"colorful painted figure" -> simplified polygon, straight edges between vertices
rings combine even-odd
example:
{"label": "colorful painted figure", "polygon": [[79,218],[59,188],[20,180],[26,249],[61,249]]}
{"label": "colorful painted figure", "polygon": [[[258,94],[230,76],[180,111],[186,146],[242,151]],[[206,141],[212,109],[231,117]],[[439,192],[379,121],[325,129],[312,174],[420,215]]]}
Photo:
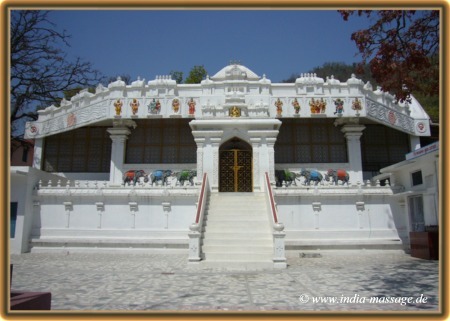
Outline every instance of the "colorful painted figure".
{"label": "colorful painted figure", "polygon": [[172,108],[174,113],[177,114],[179,111],[180,104],[178,99],[174,99],[172,102]]}
{"label": "colorful painted figure", "polygon": [[279,97],[275,103],[276,108],[277,112],[277,116],[281,116],[282,114],[282,109],[283,103],[280,99]]}
{"label": "colorful painted figure", "polygon": [[189,109],[189,115],[194,115],[195,113],[195,109],[196,103],[193,99],[192,97],[188,103]]}
{"label": "colorful painted figure", "polygon": [[311,109],[311,113],[315,114],[320,113],[324,113],[326,109],[326,105],[327,103],[321,97],[321,100],[316,100],[313,98],[312,98],[309,104]]}
{"label": "colorful painted figure", "polygon": [[362,106],[360,100],[359,102],[358,98],[354,98],[356,99],[352,102],[352,109],[357,111],[357,114],[359,114],[359,111],[362,110]]}
{"label": "colorful painted figure", "polygon": [[229,115],[232,117],[240,117],[241,115],[241,110],[236,106],[232,106],[234,107],[231,107],[229,111]]}
{"label": "colorful painted figure", "polygon": [[325,180],[328,181],[329,181],[331,178],[336,185],[337,185],[339,180],[340,180],[344,183],[342,184],[347,183],[348,185],[349,179],[349,175],[347,171],[343,169],[339,169],[335,170],[331,169],[328,169],[327,173],[325,175]]}
{"label": "colorful painted figure", "polygon": [[130,104],[132,111],[133,115],[137,115],[136,114],[138,111],[139,105],[140,105],[136,98],[133,98],[132,102]]}
{"label": "colorful painted figure", "polygon": [[294,106],[295,114],[298,114],[301,108],[299,103],[296,97],[292,103],[293,108]]}
{"label": "colorful painted figure", "polygon": [[323,177],[321,173],[315,170],[302,170],[300,174],[300,176],[306,177],[305,178],[304,186],[305,185],[310,185],[310,182],[313,181],[315,182],[315,186],[316,185],[322,181]]}
{"label": "colorful painted figure", "polygon": [[130,182],[133,182],[133,185],[137,185],[136,184],[142,176],[144,178],[144,182],[148,182],[148,175],[142,170],[130,170],[126,172],[125,172],[123,176],[124,185]]}
{"label": "colorful painted figure", "polygon": [[181,172],[175,173],[173,174],[175,175],[177,179],[177,183],[182,186],[184,186],[184,182],[187,181],[189,181],[192,187],[194,185],[193,178],[197,176],[197,171],[195,170],[182,170]]}
{"label": "colorful painted figure", "polygon": [[150,176],[151,185],[153,185],[155,182],[160,181],[162,182],[162,185],[167,185],[167,178],[171,176],[172,175],[172,171],[170,170],[156,170],[151,173]]}
{"label": "colorful painted figure", "polygon": [[344,106],[344,101],[341,99],[339,98],[335,100],[334,101],[336,108],[336,109],[334,113],[335,114],[342,115],[342,114],[344,110],[343,104]]}
{"label": "colorful painted figure", "polygon": [[160,104],[159,100],[155,100],[155,98],[154,97],[152,101],[148,106],[148,112],[152,114],[158,114],[161,108],[161,104]]}
{"label": "colorful painted figure", "polygon": [[120,116],[121,114],[123,103],[119,100],[121,99],[117,99],[117,100],[114,104],[116,115],[116,116]]}
{"label": "colorful painted figure", "polygon": [[275,170],[275,175],[276,185],[277,187],[281,187],[284,181],[286,187],[290,186],[292,184],[297,185],[295,180],[299,178],[300,178],[300,174],[295,173],[288,170]]}

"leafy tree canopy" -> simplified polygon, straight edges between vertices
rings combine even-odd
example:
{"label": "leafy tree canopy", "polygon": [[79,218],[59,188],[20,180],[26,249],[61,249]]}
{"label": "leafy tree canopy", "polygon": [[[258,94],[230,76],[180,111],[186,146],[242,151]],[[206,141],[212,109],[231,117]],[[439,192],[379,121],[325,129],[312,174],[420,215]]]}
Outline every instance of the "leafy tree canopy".
{"label": "leafy tree canopy", "polygon": [[199,83],[206,77],[207,73],[207,72],[203,65],[198,66],[198,64],[191,69],[189,74],[185,81],[186,84],[197,84]]}
{"label": "leafy tree canopy", "polygon": [[175,80],[177,84],[178,84],[182,83],[183,79],[183,72],[179,71],[177,71],[172,70],[169,74],[173,80]]}
{"label": "leafy tree canopy", "polygon": [[362,65],[368,64],[374,79],[381,85],[383,89],[395,95],[399,101],[408,100],[411,93],[421,94],[427,96],[434,96],[439,94],[439,11],[433,10],[427,11],[405,10],[338,10],[345,21],[355,14],[359,16],[376,17],[373,24],[367,29],[355,31],[350,37],[355,43],[362,57]]}

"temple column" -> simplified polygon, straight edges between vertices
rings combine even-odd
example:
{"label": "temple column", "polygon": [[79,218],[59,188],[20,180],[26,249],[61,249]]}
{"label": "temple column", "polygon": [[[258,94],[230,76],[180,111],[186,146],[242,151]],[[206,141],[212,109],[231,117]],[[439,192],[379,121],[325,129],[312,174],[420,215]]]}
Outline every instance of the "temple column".
{"label": "temple column", "polygon": [[203,158],[204,153],[203,149],[206,138],[195,138],[195,141],[197,145],[197,154],[196,152],[197,160],[197,179],[202,179],[204,170],[203,167]]}
{"label": "temple column", "polygon": [[34,150],[32,167],[40,170],[41,168],[42,170],[42,162],[43,148],[44,138],[36,138],[34,144]]}
{"label": "temple column", "polygon": [[213,172],[211,187],[213,191],[218,191],[219,189],[219,156],[220,138],[212,138],[211,141],[212,161],[213,168],[212,169],[212,174]]}
{"label": "temple column", "polygon": [[253,173],[253,190],[256,191],[261,189],[262,183],[262,179],[260,178],[264,175],[260,175],[260,143],[261,139],[259,138],[252,138],[250,139],[252,147]]}
{"label": "temple column", "polygon": [[127,127],[115,127],[107,129],[109,134],[112,141],[111,154],[110,179],[110,183],[115,184],[121,184],[122,180],[123,172],[123,167],[125,156],[125,143],[128,136],[131,132]]}
{"label": "temple column", "polygon": [[268,159],[268,168],[269,178],[271,182],[275,182],[275,154],[274,147],[276,140],[276,138],[266,138],[267,145]]}
{"label": "temple column", "polygon": [[410,151],[414,151],[421,148],[420,139],[420,137],[418,136],[409,135],[410,147]]}
{"label": "temple column", "polygon": [[349,169],[350,181],[354,183],[358,182],[363,182],[362,159],[361,152],[361,148],[360,137],[362,136],[362,132],[366,127],[362,125],[344,125],[341,130],[346,138],[347,142],[347,148],[349,165]]}

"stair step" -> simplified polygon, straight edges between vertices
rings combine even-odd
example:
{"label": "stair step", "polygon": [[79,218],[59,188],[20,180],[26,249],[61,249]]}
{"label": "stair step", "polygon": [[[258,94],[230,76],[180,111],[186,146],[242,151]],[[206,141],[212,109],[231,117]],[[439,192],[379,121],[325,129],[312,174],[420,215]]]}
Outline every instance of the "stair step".
{"label": "stair step", "polygon": [[230,234],[237,233],[245,233],[249,231],[250,229],[256,233],[265,234],[263,233],[270,234],[271,232],[269,228],[270,227],[263,227],[235,226],[223,226],[219,224],[218,225],[208,226],[204,226],[203,229],[206,234],[205,233],[205,238],[207,238],[209,233],[226,233]]}
{"label": "stair step", "polygon": [[[249,239],[247,239],[225,238],[209,238],[203,240],[203,247],[206,246],[213,245],[217,245],[242,246],[243,243],[244,244],[249,243]],[[263,246],[267,246],[271,247],[273,243],[274,242],[270,239],[251,239],[251,244]]]}
{"label": "stair step", "polygon": [[268,229],[269,225],[267,221],[259,220],[252,220],[254,221],[248,220],[237,221],[235,220],[217,220],[213,219],[211,220],[207,220],[204,224],[205,227],[222,227],[226,228],[230,227],[235,228],[243,227],[247,229],[251,228],[252,229]]}
{"label": "stair step", "polygon": [[272,257],[271,253],[232,253],[210,252],[206,253],[205,251],[204,255],[204,259],[207,260],[227,262],[245,261],[247,262],[260,261],[265,260],[272,261]]}
{"label": "stair step", "polygon": [[215,253],[232,254],[233,256],[236,254],[268,254],[272,253],[272,248],[271,244],[267,245],[255,243],[256,244],[238,245],[224,244],[218,245],[204,244],[202,248],[204,253]]}
{"label": "stair step", "polygon": [[208,231],[204,236],[204,240],[211,239],[227,239],[246,240],[263,239],[272,240],[272,235],[273,234],[264,232],[246,231],[227,231],[219,230],[221,231],[214,232]]}

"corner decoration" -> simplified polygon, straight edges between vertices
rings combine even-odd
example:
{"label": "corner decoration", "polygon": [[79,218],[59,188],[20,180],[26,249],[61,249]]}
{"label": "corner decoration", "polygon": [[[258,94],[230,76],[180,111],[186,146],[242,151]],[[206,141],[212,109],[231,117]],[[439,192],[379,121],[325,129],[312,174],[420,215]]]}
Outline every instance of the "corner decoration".
{"label": "corner decoration", "polygon": [[121,115],[123,103],[119,100],[121,99],[117,99],[117,100],[114,104],[116,115],[116,116],[120,116]]}
{"label": "corner decoration", "polygon": [[148,113],[153,114],[159,114],[161,107],[161,102],[160,104],[159,100],[155,100],[155,98],[153,98],[153,99],[148,106]]}
{"label": "corner decoration", "polygon": [[312,98],[309,104],[310,105],[311,113],[312,114],[314,114],[325,113],[326,109],[326,105],[327,103],[321,98],[320,100],[316,100],[313,98]]}
{"label": "corner decoration", "polygon": [[229,109],[229,116],[232,117],[240,117],[241,115],[241,109],[236,106],[234,106]]}

